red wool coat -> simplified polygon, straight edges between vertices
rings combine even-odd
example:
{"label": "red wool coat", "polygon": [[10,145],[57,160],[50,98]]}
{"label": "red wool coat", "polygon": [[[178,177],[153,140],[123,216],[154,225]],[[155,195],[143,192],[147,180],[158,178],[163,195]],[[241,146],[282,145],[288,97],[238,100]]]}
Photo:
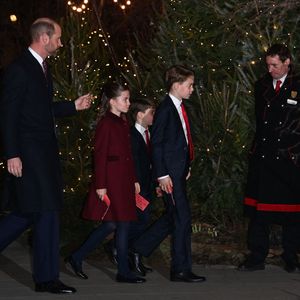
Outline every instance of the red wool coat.
{"label": "red wool coat", "polygon": [[[89,203],[98,203],[99,199],[95,199],[97,196],[94,190],[106,188],[111,203],[107,213],[103,220],[106,221],[132,221],[136,220],[135,194],[135,188],[134,184],[136,181],[130,139],[129,127],[127,121],[110,112],[108,112],[103,119],[101,119],[97,125],[95,136],[94,159],[94,174],[93,181],[91,185],[88,199]],[[83,217],[93,219],[93,212],[85,212]]]}

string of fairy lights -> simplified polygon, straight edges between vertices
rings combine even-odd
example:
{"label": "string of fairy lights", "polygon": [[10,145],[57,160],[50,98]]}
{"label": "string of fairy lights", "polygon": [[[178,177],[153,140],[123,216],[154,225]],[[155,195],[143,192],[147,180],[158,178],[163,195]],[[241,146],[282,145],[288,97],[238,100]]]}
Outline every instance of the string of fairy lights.
{"label": "string of fairy lights", "polygon": [[[78,2],[69,0],[67,3],[71,8],[72,10],[77,12],[80,13],[86,10],[88,6],[89,2],[89,0],[77,1]],[[127,0],[123,1],[119,0],[112,0],[113,3],[119,6],[122,10],[126,10],[127,7],[131,6],[132,2],[133,1]],[[76,3],[79,2],[81,3]]]}

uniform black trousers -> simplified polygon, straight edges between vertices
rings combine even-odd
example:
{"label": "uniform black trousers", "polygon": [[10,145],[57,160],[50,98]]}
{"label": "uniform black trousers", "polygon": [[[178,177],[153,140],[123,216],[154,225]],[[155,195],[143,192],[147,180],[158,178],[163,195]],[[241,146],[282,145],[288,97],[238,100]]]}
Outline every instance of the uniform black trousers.
{"label": "uniform black trousers", "polygon": [[[268,254],[269,250],[269,246],[270,227],[271,223],[267,220],[256,218],[251,218],[249,222],[248,229],[248,233],[247,240],[248,248],[251,252],[248,258],[249,263],[254,264],[259,264],[264,262]],[[290,263],[298,263],[297,253],[299,248],[300,242],[300,223],[296,222],[285,222],[287,223],[281,224],[282,228],[282,244],[283,252],[282,257],[285,262]]]}

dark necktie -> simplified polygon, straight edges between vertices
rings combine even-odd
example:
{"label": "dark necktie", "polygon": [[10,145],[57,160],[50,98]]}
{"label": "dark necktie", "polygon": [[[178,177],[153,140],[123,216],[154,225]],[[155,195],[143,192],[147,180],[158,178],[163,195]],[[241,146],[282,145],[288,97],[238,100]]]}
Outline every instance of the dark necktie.
{"label": "dark necktie", "polygon": [[282,81],[281,80],[277,80],[276,83],[275,89],[275,93],[278,94],[279,93]]}
{"label": "dark necktie", "polygon": [[192,161],[194,158],[194,148],[191,135],[190,127],[188,117],[185,109],[183,104],[181,104],[181,108],[183,117],[186,127],[187,135],[189,150],[190,160]]}
{"label": "dark necktie", "polygon": [[47,63],[45,60],[42,62],[43,71],[46,78],[47,80],[47,74],[48,70]]}

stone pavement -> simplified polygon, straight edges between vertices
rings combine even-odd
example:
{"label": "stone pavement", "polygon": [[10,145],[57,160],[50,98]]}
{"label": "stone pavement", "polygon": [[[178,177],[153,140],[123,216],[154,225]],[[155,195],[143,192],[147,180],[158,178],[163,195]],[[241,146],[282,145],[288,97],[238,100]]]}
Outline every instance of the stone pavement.
{"label": "stone pavement", "polygon": [[207,282],[201,283],[182,283],[170,282],[168,278],[168,270],[163,263],[155,265],[155,271],[147,276],[147,282],[143,284],[126,284],[114,282],[116,268],[108,262],[104,263],[92,259],[83,265],[85,271],[89,276],[89,280],[80,280],[64,267],[63,262],[61,268],[61,281],[78,289],[77,293],[72,295],[56,295],[45,293],[37,293],[32,290],[34,286],[31,278],[29,248],[18,240],[5,249],[0,256],[0,299],[28,300],[35,299],[50,300],[54,299],[91,300],[95,299],[116,300],[186,300],[202,299],[215,300],[261,300],[300,300],[300,273],[290,274],[275,266],[267,266],[266,270],[249,273],[239,272],[232,266],[210,266],[206,267],[195,265],[194,270],[197,274],[207,276]]}

